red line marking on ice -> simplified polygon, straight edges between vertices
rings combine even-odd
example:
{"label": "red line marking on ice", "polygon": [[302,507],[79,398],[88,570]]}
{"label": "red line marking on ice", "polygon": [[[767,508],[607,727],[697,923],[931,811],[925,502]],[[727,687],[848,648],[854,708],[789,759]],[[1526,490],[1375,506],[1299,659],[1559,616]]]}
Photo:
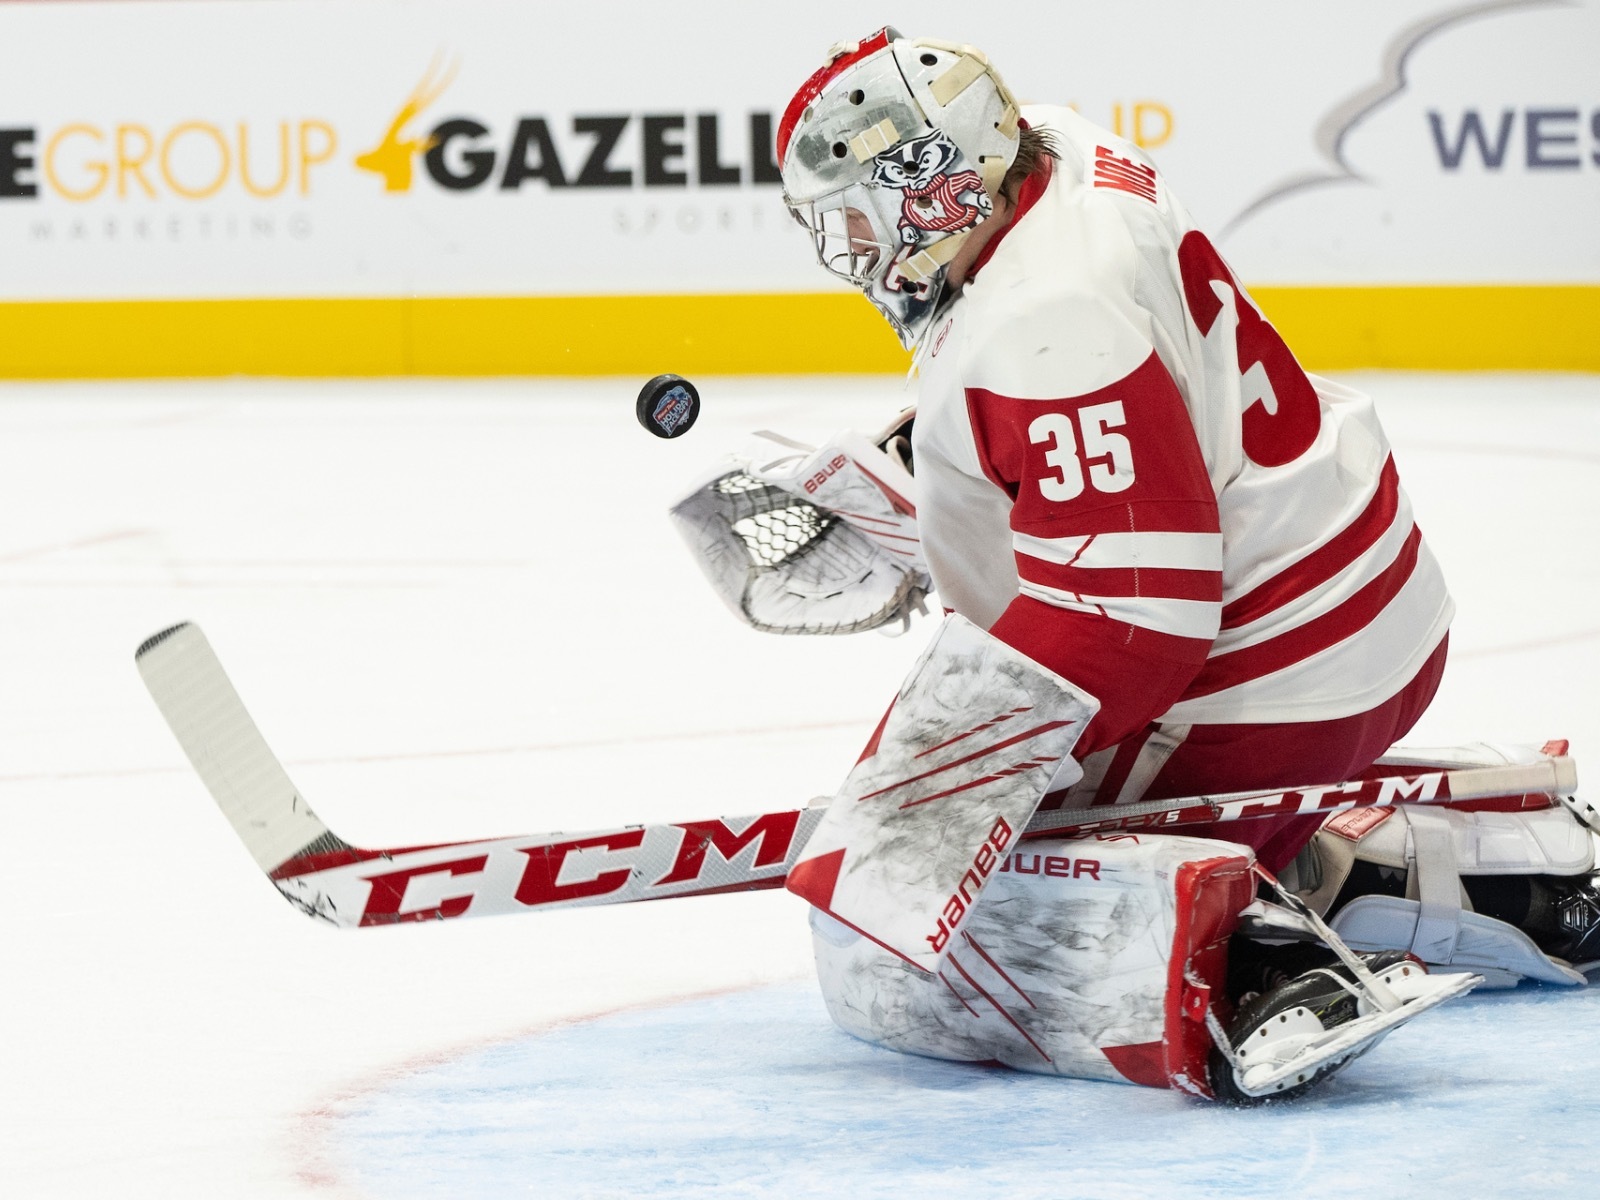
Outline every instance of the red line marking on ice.
{"label": "red line marking on ice", "polygon": [[307,1187],[340,1191],[346,1195],[352,1194],[352,1187],[341,1177],[337,1163],[340,1156],[328,1143],[346,1107],[407,1077],[493,1047],[543,1036],[555,1031],[631,1013],[659,1009],[720,998],[791,980],[771,980],[753,984],[738,984],[691,993],[671,995],[543,1021],[508,1032],[474,1038],[362,1072],[349,1084],[329,1089],[319,1101],[299,1111],[295,1119],[298,1148],[295,1179]]}
{"label": "red line marking on ice", "polygon": [[1512,446],[1426,440],[1406,441],[1406,450],[1413,451],[1478,454],[1496,457],[1522,457],[1585,463],[1600,465],[1600,453],[1589,451],[1564,450],[1530,446]]}
{"label": "red line marking on ice", "polygon": [[1504,645],[1457,650],[1453,645],[1450,652],[1451,659],[1473,659],[1536,651],[1600,638],[1600,627],[1560,635]]}
{"label": "red line marking on ice", "polygon": [[0,554],[0,563],[17,562],[64,552],[123,540],[134,539],[149,535],[151,531],[144,529],[129,529],[109,532]]}

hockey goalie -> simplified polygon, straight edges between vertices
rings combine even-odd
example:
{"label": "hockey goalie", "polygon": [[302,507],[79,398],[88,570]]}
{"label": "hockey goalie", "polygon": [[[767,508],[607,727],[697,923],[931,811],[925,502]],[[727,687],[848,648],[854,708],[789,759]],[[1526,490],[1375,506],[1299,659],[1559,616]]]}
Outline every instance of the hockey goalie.
{"label": "hockey goalie", "polygon": [[343,840],[314,813],[260,733],[199,628],[184,621],[148,637],[134,655],[144,681],[200,777],[259,868],[287,901],[316,922],[352,929],[784,886],[809,904],[819,979],[831,1014],[852,1035],[907,1052],[1073,1077],[1130,1081],[1243,1104],[1293,1096],[1317,1086],[1396,1028],[1476,986],[1581,985],[1600,960],[1600,887],[1593,845],[1600,814],[1581,798],[1566,745],[1398,748],[1440,685],[1452,606],[1368,397],[1306,373],[1142,153],[1064,108],[1019,107],[979,51],[884,31],[836,49],[787,106],[776,137],[787,202],[826,268],[862,290],[916,355],[919,404],[874,434],[843,433],[816,447],[770,433],[692,482],[672,516],[718,596],[751,627],[788,635],[903,628],[938,607],[945,612],[837,794],[807,808],[615,828],[369,849]]}
{"label": "hockey goalie", "polygon": [[877,436],[845,434],[818,448],[772,437],[696,481],[673,515],[718,595],[751,626],[779,633],[845,633],[910,621],[932,593],[947,615],[788,875],[787,887],[810,903],[819,975],[833,1019],[857,1037],[919,1054],[1160,1086],[1243,1102],[1304,1092],[1418,1014],[1485,981],[1579,983],[1600,952],[1600,900],[1588,814],[1577,801],[1523,792],[1457,805],[1367,806],[1328,820],[1314,810],[1161,832],[1020,840],[1041,812],[1115,812],[1149,800],[1318,784],[1347,789],[1386,767],[1527,764],[1563,749],[1475,746],[1385,757],[1430,704],[1445,665],[1452,600],[1412,512],[1370,398],[1306,373],[1143,152],[1063,107],[1020,106],[979,50],[884,31],[837,47],[788,104],[776,134],[786,202],[827,270],[862,290],[915,355],[919,403]]}

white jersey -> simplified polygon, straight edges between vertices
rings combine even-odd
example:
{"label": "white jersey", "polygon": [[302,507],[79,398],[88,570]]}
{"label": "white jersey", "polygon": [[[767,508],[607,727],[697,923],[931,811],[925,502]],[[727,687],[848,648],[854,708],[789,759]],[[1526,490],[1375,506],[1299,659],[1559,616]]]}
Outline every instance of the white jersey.
{"label": "white jersey", "polygon": [[[1418,532],[1372,404],[1363,394],[1307,375],[1140,151],[1066,109],[1028,107],[1025,121],[1054,135],[1061,159],[1026,181],[1013,222],[988,248],[961,294],[925,338],[914,444],[922,540],[937,591],[947,606],[1003,636],[1105,701],[1158,706],[1138,719],[1190,724],[1300,722],[1356,715],[1390,699],[1413,677],[1445,635],[1453,609],[1441,572]],[[1171,689],[1142,701],[1142,662],[1186,663]]]}

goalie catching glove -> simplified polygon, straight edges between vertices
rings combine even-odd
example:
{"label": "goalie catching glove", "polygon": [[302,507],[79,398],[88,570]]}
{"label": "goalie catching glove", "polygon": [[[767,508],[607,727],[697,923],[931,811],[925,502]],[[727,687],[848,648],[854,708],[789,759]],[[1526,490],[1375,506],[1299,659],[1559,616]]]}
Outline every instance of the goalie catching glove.
{"label": "goalie catching glove", "polygon": [[731,457],[703,476],[670,513],[712,588],[740,619],[760,631],[784,634],[846,634],[909,621],[912,612],[926,612],[922,599],[932,587],[916,528],[915,483],[903,451],[909,416],[901,417],[883,440],[850,431],[838,435],[817,449],[766,432],[749,454]]}

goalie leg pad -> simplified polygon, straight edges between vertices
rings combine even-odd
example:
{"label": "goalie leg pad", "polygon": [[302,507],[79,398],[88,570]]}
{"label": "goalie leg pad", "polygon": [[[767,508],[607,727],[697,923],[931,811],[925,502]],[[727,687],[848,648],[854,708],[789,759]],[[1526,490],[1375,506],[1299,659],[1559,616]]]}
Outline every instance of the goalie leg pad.
{"label": "goalie leg pad", "polygon": [[1341,906],[1330,920],[1331,927],[1355,949],[1406,948],[1437,971],[1468,971],[1482,974],[1488,987],[1509,987],[1526,977],[1557,984],[1581,985],[1585,978],[1569,964],[1544,953],[1524,931],[1504,921],[1474,911],[1462,878],[1478,876],[1583,876],[1595,868],[1594,840],[1565,806],[1518,812],[1465,811],[1442,807],[1403,806],[1386,809],[1357,810],[1329,820],[1298,861],[1303,897],[1317,911],[1329,910],[1358,862],[1405,873],[1405,895],[1362,895]]}
{"label": "goalie leg pad", "polygon": [[1100,835],[1082,839],[1036,839],[1016,845],[1004,859],[936,974],[921,972],[818,910],[811,915],[819,979],[831,1017],[848,1033],[890,1049],[957,1061],[996,1062],[1031,1072],[1174,1088],[1209,1097],[1207,1011],[1214,1006],[1230,1015],[1224,992],[1228,939],[1254,894],[1253,858],[1248,848],[1224,842],[1166,835]]}
{"label": "goalie leg pad", "polygon": [[786,888],[923,970],[933,972],[965,918],[1037,808],[1052,777],[1078,772],[1070,753],[1099,706],[1094,698],[959,615],[947,618],[912,669],[863,758],[851,772],[787,877]]}
{"label": "goalie leg pad", "polygon": [[[1568,964],[1543,953],[1525,932],[1506,922],[1458,908],[1449,915],[1447,930],[1453,940],[1448,955],[1435,955],[1443,960],[1428,964],[1435,973],[1468,972],[1482,976],[1486,988],[1512,988],[1526,978],[1559,985],[1582,986],[1587,982],[1585,976]],[[1343,907],[1329,923],[1354,950],[1370,951],[1392,946],[1428,945],[1430,932],[1436,930],[1419,901],[1377,895],[1360,897]]]}

